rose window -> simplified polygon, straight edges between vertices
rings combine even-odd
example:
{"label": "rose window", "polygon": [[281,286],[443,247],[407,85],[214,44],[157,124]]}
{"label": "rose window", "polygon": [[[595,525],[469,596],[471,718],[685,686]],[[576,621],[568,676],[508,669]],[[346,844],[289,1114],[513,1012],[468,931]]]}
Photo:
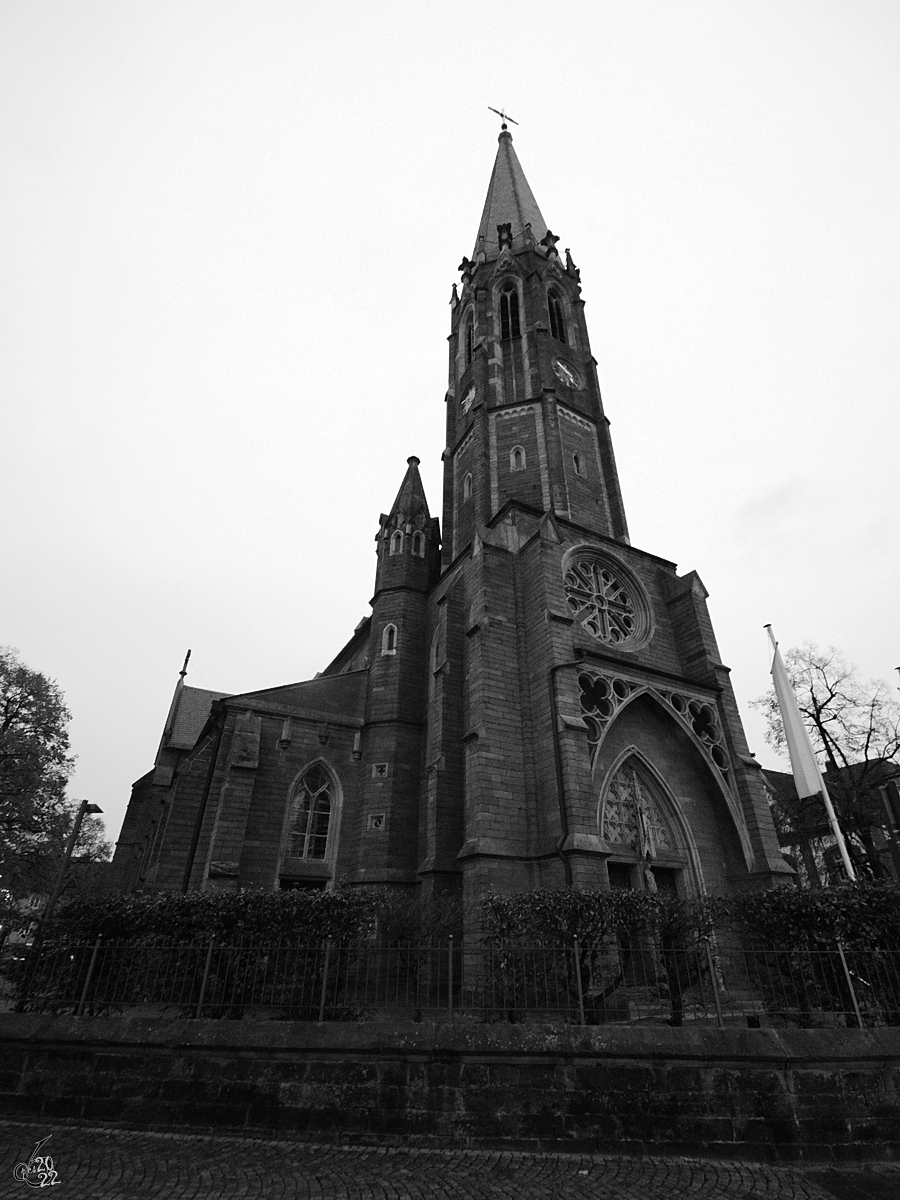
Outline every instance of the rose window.
{"label": "rose window", "polygon": [[610,569],[596,562],[578,561],[572,563],[566,572],[564,581],[568,605],[582,625],[598,640],[613,645],[624,641],[633,636],[637,626],[636,606],[627,588]]}

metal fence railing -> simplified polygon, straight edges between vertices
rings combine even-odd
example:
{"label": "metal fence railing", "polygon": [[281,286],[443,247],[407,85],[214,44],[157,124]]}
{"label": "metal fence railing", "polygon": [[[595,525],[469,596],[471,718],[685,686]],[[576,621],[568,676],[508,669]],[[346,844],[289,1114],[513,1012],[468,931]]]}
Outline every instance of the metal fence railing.
{"label": "metal fence railing", "polygon": [[900,1024],[900,951],[869,949],[722,950],[711,940],[686,948],[663,947],[648,941],[591,947],[540,947],[461,945],[451,940],[436,946],[381,947],[370,944],[347,946],[329,942],[313,947],[228,945],[139,945],[98,940],[90,945],[7,945],[0,953],[0,1007],[8,1011],[96,1015],[135,1010],[194,1017],[261,1017],[323,1021],[365,1020],[382,1015],[411,1019],[465,1016],[487,1021],[560,1020],[581,1024],[630,1023],[744,1022],[818,1027],[837,1024],[864,1026]]}

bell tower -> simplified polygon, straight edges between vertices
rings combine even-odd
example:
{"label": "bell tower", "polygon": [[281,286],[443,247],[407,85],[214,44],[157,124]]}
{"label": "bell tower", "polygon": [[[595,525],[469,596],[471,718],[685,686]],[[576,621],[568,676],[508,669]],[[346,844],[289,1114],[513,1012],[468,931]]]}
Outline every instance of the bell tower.
{"label": "bell tower", "polygon": [[444,566],[448,565],[472,540],[477,528],[492,525],[511,505],[539,516],[553,512],[587,531],[627,543],[628,535],[607,421],[605,417],[581,299],[580,274],[567,250],[564,263],[525,177],[504,122],[472,259],[462,259],[462,290],[453,292],[444,489]]}
{"label": "bell tower", "polygon": [[462,258],[462,287],[453,286],[445,444],[441,574],[429,596],[427,734],[419,816],[420,877],[474,899],[493,887],[505,892],[546,885],[668,887],[687,893],[772,882],[788,871],[780,854],[758,766],[750,754],[705,603],[707,593],[695,572],[680,576],[674,563],[630,544],[613,451],[584,314],[579,270],[542,215],[504,123],[471,259]]}

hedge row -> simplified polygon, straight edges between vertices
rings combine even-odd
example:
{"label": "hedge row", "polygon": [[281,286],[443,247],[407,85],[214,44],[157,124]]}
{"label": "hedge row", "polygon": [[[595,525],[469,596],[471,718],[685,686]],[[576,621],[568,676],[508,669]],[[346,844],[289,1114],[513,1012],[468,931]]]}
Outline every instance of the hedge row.
{"label": "hedge row", "polygon": [[900,887],[882,882],[860,882],[813,890],[782,887],[730,897],[681,898],[666,894],[619,890],[546,889],[512,895],[488,894],[468,920],[460,907],[446,901],[425,911],[412,900],[382,889],[346,889],[335,891],[260,891],[165,893],[132,896],[109,894],[89,902],[73,903],[61,910],[42,934],[47,941],[88,942],[98,938],[148,943],[195,944],[212,938],[220,944],[319,944],[328,937],[344,944],[378,938],[384,944],[425,944],[476,930],[478,937],[492,943],[564,945],[576,937],[585,948],[607,944],[618,938],[650,934],[671,945],[691,943],[717,929],[730,928],[769,948],[829,947],[839,940],[847,946],[877,946],[900,949]]}

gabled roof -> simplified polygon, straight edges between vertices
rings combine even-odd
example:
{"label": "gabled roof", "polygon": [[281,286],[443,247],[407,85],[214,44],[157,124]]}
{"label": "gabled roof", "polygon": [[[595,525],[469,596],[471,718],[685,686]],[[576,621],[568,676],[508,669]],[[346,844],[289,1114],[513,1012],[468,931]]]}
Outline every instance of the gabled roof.
{"label": "gabled roof", "polygon": [[478,233],[473,257],[477,261],[481,253],[489,260],[499,256],[498,225],[509,224],[511,228],[513,251],[523,249],[525,225],[530,223],[532,233],[537,243],[546,236],[548,229],[512,145],[512,135],[505,129],[499,136],[499,144]]}
{"label": "gabled roof", "polygon": [[228,695],[227,693],[185,686],[177,690],[170,717],[171,725],[164,737],[165,748],[178,749],[189,749],[194,746],[209,716],[213,702]]}

